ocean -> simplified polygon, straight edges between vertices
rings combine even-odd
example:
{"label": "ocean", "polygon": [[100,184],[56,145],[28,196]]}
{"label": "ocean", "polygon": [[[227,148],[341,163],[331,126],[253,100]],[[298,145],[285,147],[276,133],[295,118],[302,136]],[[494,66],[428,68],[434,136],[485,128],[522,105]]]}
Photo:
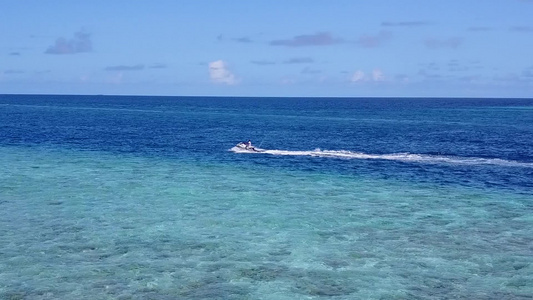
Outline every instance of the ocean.
{"label": "ocean", "polygon": [[[533,299],[533,99],[315,98],[278,98],[0,95],[0,299]],[[249,139],[265,152],[240,151],[233,146]]]}

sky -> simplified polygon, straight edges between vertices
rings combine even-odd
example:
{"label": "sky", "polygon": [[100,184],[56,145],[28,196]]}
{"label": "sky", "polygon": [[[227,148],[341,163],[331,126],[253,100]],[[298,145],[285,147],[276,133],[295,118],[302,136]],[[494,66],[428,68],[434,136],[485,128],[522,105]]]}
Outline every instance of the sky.
{"label": "sky", "polygon": [[344,97],[505,97],[533,98],[533,0],[374,0],[370,1],[342,0],[230,0],[155,0],[151,1],[137,0],[70,0],[0,0],[0,94],[78,94],[203,96]]}

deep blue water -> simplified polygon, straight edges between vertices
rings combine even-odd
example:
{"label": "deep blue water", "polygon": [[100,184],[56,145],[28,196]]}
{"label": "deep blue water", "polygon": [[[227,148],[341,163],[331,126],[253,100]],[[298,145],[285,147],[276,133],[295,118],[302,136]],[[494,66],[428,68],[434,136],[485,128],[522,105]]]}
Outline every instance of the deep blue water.
{"label": "deep blue water", "polygon": [[[242,165],[259,164],[274,168],[282,168],[383,177],[407,177],[415,180],[453,184],[463,184],[527,190],[533,187],[533,99],[350,99],[182,97],[46,96],[5,96],[0,96],[1,112],[0,145],[41,146],[120,153],[174,157],[178,159]],[[293,156],[274,157],[268,156],[239,156],[227,151],[236,143],[248,139],[263,148],[294,151],[331,150],[381,155],[404,153],[437,156],[434,164],[429,157],[424,163],[374,159],[339,159]],[[483,164],[439,163],[437,158],[449,157],[452,161],[466,159],[503,160],[495,163]],[[512,167],[515,163],[524,167]]]}
{"label": "deep blue water", "polygon": [[[533,99],[352,99],[264,98],[0,95],[0,299],[532,299],[533,293]],[[232,147],[248,139],[265,152],[247,154]]]}

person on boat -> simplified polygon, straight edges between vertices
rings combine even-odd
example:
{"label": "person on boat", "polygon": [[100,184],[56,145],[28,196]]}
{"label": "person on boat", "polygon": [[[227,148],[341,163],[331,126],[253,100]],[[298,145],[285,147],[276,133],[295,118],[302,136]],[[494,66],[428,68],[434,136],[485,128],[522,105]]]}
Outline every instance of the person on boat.
{"label": "person on boat", "polygon": [[246,143],[246,148],[248,149],[253,148],[252,145],[251,140],[248,140]]}

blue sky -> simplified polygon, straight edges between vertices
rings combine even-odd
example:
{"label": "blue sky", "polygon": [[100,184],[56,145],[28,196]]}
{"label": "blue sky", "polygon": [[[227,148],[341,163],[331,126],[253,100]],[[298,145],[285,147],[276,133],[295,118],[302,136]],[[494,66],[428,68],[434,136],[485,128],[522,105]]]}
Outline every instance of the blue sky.
{"label": "blue sky", "polygon": [[443,0],[303,1],[292,0],[172,1],[112,1],[2,0],[0,24],[0,93],[157,95],[266,96],[420,97],[533,97],[533,0]]}

